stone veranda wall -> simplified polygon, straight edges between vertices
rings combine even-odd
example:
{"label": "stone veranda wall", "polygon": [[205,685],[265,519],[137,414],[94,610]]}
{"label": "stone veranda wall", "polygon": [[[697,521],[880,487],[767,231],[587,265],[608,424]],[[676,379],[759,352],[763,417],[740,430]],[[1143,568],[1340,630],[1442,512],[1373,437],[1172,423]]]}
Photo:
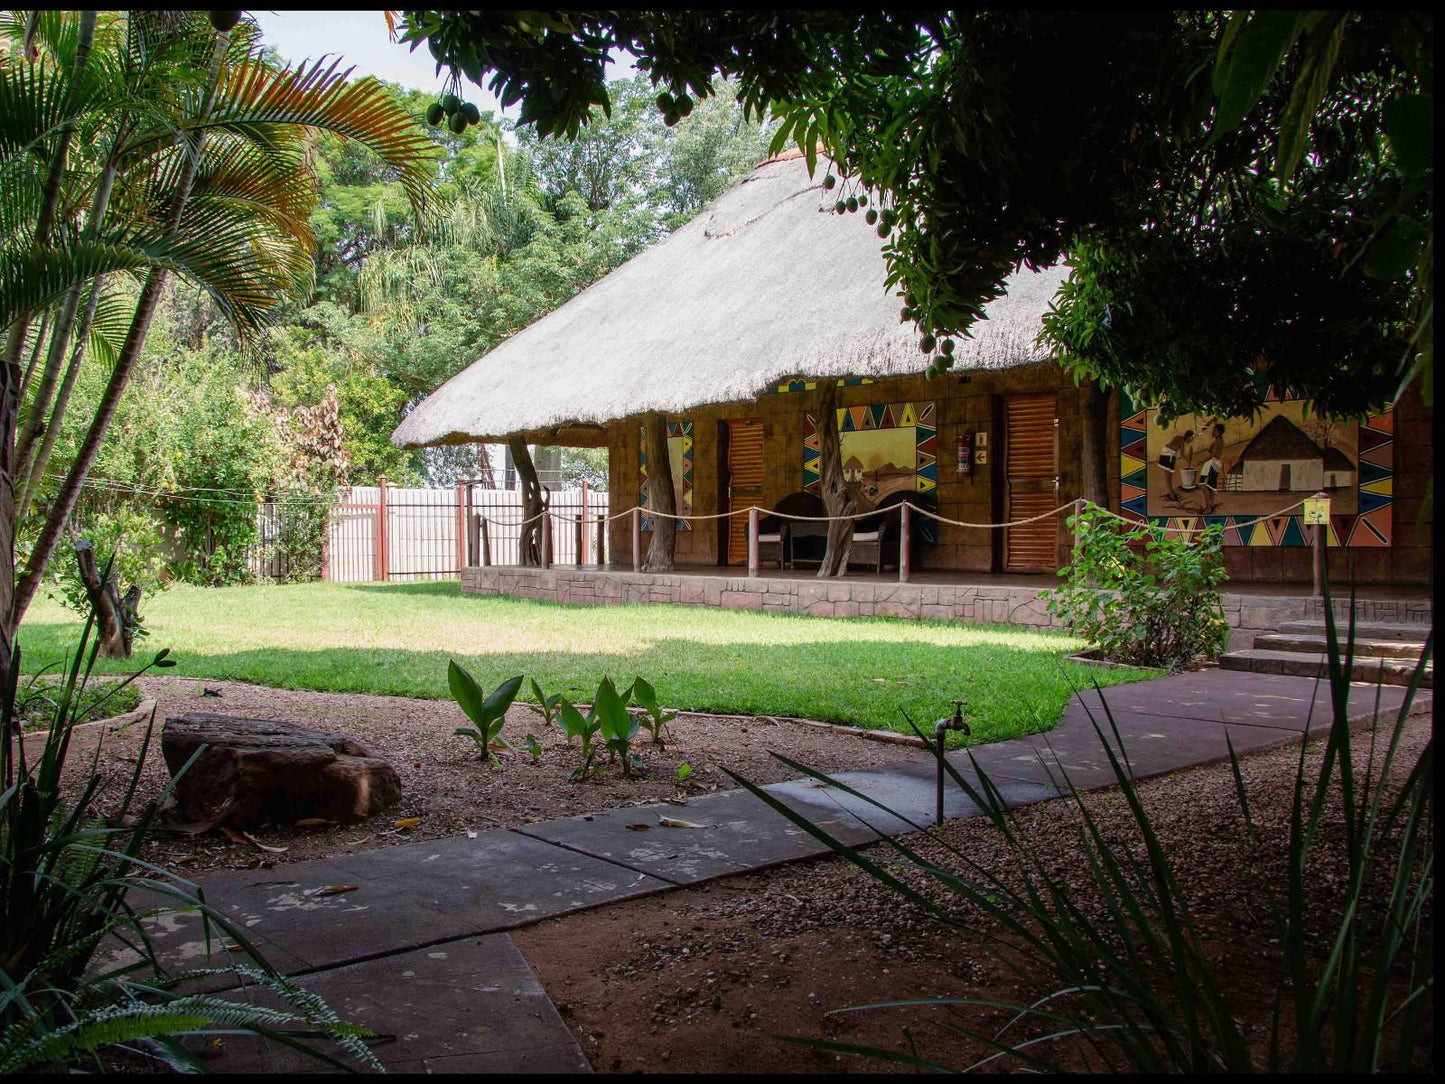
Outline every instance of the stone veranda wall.
{"label": "stone veranda wall", "polygon": [[[1042,628],[1058,626],[1036,589],[1024,586],[898,583],[843,579],[826,580],[736,577],[508,567],[473,567],[462,570],[461,592],[485,596],[507,596],[575,604],[616,605],[631,603],[663,603],[832,617],[881,616],[971,624],[1003,623]],[[1223,607],[1231,627],[1229,649],[1250,648],[1257,633],[1276,631],[1286,621],[1322,618],[1323,600],[1311,597],[1225,594]],[[1359,598],[1355,604],[1358,622],[1431,622],[1430,602]],[[1342,619],[1348,611],[1349,600],[1336,599],[1335,610]]]}

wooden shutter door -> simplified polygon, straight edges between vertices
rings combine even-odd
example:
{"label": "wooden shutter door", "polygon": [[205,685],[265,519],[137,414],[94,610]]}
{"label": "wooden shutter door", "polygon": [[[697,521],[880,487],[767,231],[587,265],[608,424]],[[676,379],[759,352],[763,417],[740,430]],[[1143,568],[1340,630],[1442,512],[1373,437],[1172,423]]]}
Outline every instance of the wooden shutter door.
{"label": "wooden shutter door", "polygon": [[[1055,393],[1045,393],[1008,396],[1005,401],[1005,521],[1012,521],[1040,515],[1057,507],[1058,460]],[[1008,571],[1054,573],[1058,568],[1058,516],[1052,516],[1035,522],[1004,530],[1004,568]]]}
{"label": "wooden shutter door", "polygon": [[[764,467],[764,427],[760,419],[736,419],[726,422],[729,428],[727,465],[728,485],[725,510],[729,511],[763,505]],[[746,565],[748,518],[742,514],[728,518],[727,565]]]}

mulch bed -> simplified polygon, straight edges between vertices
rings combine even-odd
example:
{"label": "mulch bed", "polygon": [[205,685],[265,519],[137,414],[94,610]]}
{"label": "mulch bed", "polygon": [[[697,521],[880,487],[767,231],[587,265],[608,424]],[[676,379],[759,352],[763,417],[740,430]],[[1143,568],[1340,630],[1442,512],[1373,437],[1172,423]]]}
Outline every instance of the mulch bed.
{"label": "mulch bed", "polygon": [[[480,762],[474,743],[452,733],[468,721],[451,701],[280,690],[238,683],[147,676],[138,682],[144,696],[157,698],[156,729],[142,772],[141,801],[159,794],[169,778],[160,750],[160,728],[166,717],[200,711],[290,721],[320,729],[344,731],[394,767],[401,779],[401,802],[356,825],[263,828],[250,833],[261,845],[287,848],[278,854],[213,831],[200,836],[162,835],[146,850],[146,857],[187,875],[218,868],[267,868],[284,863],[591,812],[735,786],[721,769],[724,765],[761,784],[797,775],[770,755],[772,750],[824,771],[864,768],[920,754],[918,750],[783,721],[687,715],[668,723],[665,748],[657,748],[643,731],[637,746],[647,771],[635,779],[625,779],[618,765],[605,766],[602,778],[573,783],[568,777],[581,763],[580,752],[527,706],[513,706],[503,733],[519,747],[504,757],[500,771]],[[88,773],[95,740],[104,740],[101,768],[106,781],[96,801],[97,813],[109,813],[133,770],[145,729],[144,722],[119,728],[89,727],[75,731],[65,775],[75,785]],[[544,746],[537,764],[520,745],[529,732]],[[686,762],[694,770],[685,783],[677,783],[678,768]],[[395,828],[395,821],[421,819],[415,827]],[[38,735],[26,743],[33,750],[44,740]]]}
{"label": "mulch bed", "polygon": [[[517,932],[513,936],[598,1071],[751,1072],[886,1071],[900,1066],[787,1042],[784,1037],[822,1039],[908,1051],[959,1069],[993,1052],[943,1029],[945,1023],[992,1035],[1004,1024],[1005,1014],[989,1009],[908,1008],[829,1015],[846,1006],[915,998],[964,997],[1026,1003],[1055,989],[1056,981],[1025,961],[997,955],[998,929],[963,903],[954,906],[961,925],[946,928],[844,860],[827,858],[551,920]],[[1278,949],[1271,908],[1282,883],[1297,745],[1248,756],[1241,764],[1262,844],[1249,843],[1228,763],[1195,769],[1145,782],[1138,788],[1201,929],[1203,943],[1263,1056],[1273,997]],[[1104,915],[1076,840],[1080,818],[1070,802],[1054,801],[1018,811],[1017,829],[1079,893],[1095,919]],[[1327,929],[1345,873],[1338,806],[1326,814],[1323,842],[1309,873],[1313,927]],[[1013,870],[1019,863],[990,824],[975,820],[947,824],[942,837],[991,870]],[[1107,834],[1133,841],[1132,816],[1116,790],[1085,797]],[[1428,717],[1411,722],[1395,776],[1398,782],[1430,736]],[[1062,1059],[1072,1069],[1098,1071],[1101,1064],[1072,1049]],[[1369,755],[1369,734],[1352,739],[1358,764]],[[1322,742],[1313,742],[1308,765],[1317,772]],[[925,843],[917,849],[940,860],[944,851]],[[1004,1059],[989,1068],[1018,1070],[1021,1064]]]}

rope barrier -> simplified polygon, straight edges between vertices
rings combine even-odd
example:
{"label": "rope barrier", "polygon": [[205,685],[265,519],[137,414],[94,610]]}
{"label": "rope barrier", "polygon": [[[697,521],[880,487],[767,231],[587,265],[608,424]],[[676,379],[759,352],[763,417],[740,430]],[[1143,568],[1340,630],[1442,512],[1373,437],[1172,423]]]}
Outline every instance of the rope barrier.
{"label": "rope barrier", "polygon": [[[1156,531],[1191,534],[1204,532],[1210,526],[1190,527],[1151,524],[1142,519],[1132,519],[1095,503],[1081,498],[1034,516],[997,523],[964,521],[950,518],[909,501],[881,510],[877,509],[839,516],[810,516],[758,508],[761,515],[802,522],[856,521],[886,515],[906,504],[913,511],[941,523],[965,529],[1006,529],[1038,522],[1071,510],[1077,512],[1080,505],[1086,503],[1113,518],[1132,526],[1143,526]],[[640,512],[644,516],[665,518],[681,521],[696,521],[719,520],[748,514],[752,509],[747,507],[713,514],[680,514],[651,510],[641,505],[635,505],[603,518],[606,523]],[[1304,505],[1302,499],[1271,513],[1240,523],[1229,524],[1230,529],[1243,528],[1281,517]],[[521,522],[501,522],[484,517],[494,526],[524,526],[547,514],[566,522],[575,522],[575,514],[549,510]]]}

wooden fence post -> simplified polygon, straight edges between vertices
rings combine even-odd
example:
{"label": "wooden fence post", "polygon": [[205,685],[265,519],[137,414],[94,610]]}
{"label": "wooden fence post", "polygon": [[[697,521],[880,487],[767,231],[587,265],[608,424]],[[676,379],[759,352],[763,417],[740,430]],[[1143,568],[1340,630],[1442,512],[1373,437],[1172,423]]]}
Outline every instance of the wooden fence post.
{"label": "wooden fence post", "polygon": [[640,508],[634,506],[632,516],[632,560],[634,572],[640,572],[642,563],[641,542],[641,526],[640,521],[641,517]]}
{"label": "wooden fence post", "polygon": [[584,534],[585,517],[583,512],[579,512],[575,517],[574,526],[574,558],[576,565],[581,566],[586,564],[585,557],[586,556]]}
{"label": "wooden fence post", "polygon": [[464,482],[458,481],[456,485],[456,546],[458,573],[467,565],[467,550]]}
{"label": "wooden fence post", "polygon": [[553,558],[553,537],[552,518],[550,509],[544,509],[541,521],[541,555],[540,566],[544,569],[550,568]]}
{"label": "wooden fence post", "polygon": [[604,513],[598,512],[596,518],[596,537],[595,542],[596,564],[600,567],[606,567],[606,539],[606,518]]}
{"label": "wooden fence post", "polygon": [[748,577],[753,578],[758,576],[760,560],[759,551],[759,518],[757,506],[750,506],[748,513],[748,540],[747,559]]}
{"label": "wooden fence post", "polygon": [[[911,526],[910,503],[906,500],[900,503],[899,578],[899,583],[908,583],[911,571],[911,547],[910,542]],[[880,530],[880,547],[881,545],[881,528]]]}
{"label": "wooden fence post", "polygon": [[491,563],[491,549],[488,526],[488,522],[484,515],[478,514],[476,520],[479,529],[481,550],[482,567],[489,567]]}
{"label": "wooden fence post", "polygon": [[581,503],[579,518],[583,526],[579,535],[579,539],[576,562],[580,566],[587,564],[586,553],[586,529],[589,522],[589,486],[585,478],[582,482]]}
{"label": "wooden fence post", "polygon": [[387,483],[384,475],[380,477],[378,510],[376,555],[377,563],[376,580],[384,582],[388,580],[387,527]]}

